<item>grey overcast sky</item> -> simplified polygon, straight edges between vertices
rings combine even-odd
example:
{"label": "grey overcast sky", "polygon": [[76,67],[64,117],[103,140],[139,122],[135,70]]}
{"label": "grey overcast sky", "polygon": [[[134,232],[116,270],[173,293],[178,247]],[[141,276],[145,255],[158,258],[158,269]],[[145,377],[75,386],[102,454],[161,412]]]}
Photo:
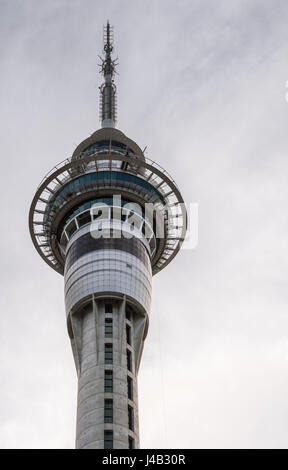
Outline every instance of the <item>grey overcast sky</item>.
{"label": "grey overcast sky", "polygon": [[108,18],[114,26],[115,49],[119,59],[117,83],[119,128],[142,147],[147,146],[147,156],[158,162],[174,176],[187,203],[199,203],[199,244],[196,250],[182,250],[169,266],[154,278],[151,320],[139,375],[140,439],[143,448],[173,448],[288,447],[288,379],[287,244],[288,104],[286,100],[288,73],[288,6],[286,0],[41,0],[0,0],[0,17],[1,201],[0,351],[0,448],[74,448],[77,379],[65,324],[63,279],[43,262],[34,249],[28,232],[28,210],[36,188],[45,174],[57,163],[70,156],[76,145],[98,128],[98,87],[101,81],[97,65],[102,48],[103,25]]}

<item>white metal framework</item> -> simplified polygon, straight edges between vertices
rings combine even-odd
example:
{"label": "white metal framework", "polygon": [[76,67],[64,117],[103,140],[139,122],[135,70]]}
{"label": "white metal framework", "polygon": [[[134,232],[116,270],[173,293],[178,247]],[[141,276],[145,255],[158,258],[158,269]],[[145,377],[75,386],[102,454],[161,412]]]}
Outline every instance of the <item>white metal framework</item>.
{"label": "white metal framework", "polygon": [[[112,152],[108,147],[106,151],[102,148],[93,152],[93,155],[80,155],[77,159],[73,158],[66,159],[51,170],[44,178],[38,188],[31,205],[29,216],[29,228],[34,245],[41,256],[53,269],[62,274],[65,261],[59,253],[56,237],[51,237],[51,227],[45,222],[44,217],[50,200],[64,185],[84,174],[105,171],[120,171],[121,164],[125,164],[125,173],[132,174],[147,182],[159,192],[165,202],[165,206],[168,211],[167,232],[161,246],[161,253],[157,252],[152,260],[153,275],[164,268],[174,257],[179,250],[185,237],[186,227],[186,216],[184,202],[179,190],[173,178],[158,164],[147,158],[140,158],[123,155],[119,152]],[[160,211],[165,208],[158,207]]]}

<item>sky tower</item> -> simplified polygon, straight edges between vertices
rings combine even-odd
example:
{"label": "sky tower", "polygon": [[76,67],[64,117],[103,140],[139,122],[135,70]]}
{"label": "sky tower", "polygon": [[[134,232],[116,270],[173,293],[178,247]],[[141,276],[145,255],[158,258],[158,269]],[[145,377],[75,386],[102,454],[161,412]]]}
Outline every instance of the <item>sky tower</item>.
{"label": "sky tower", "polygon": [[108,21],[104,31],[104,54],[101,65],[104,81],[100,88],[100,112],[101,128],[77,146],[72,156],[56,166],[45,176],[37,190],[31,205],[29,216],[29,228],[34,245],[41,257],[56,271],[64,276],[64,287],[68,334],[70,338],[78,379],[76,449],[116,449],[139,448],[138,400],[137,377],[145,338],[148,331],[151,298],[152,276],[164,268],[178,252],[185,235],[186,223],[184,202],[174,180],[157,164],[147,158],[137,144],[116,128],[116,87],[114,81],[116,61],[112,59],[113,47],[113,31]]}

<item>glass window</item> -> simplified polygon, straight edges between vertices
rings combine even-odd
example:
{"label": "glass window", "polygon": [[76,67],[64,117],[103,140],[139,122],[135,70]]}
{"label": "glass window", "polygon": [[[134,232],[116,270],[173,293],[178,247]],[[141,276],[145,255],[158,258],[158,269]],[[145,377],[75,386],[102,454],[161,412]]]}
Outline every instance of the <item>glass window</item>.
{"label": "glass window", "polygon": [[73,220],[66,229],[66,233],[67,233],[70,238],[75,231],[76,231],[77,227],[74,220]]}
{"label": "glass window", "polygon": [[105,364],[112,364],[113,362],[113,344],[111,343],[106,343],[105,346]]}
{"label": "glass window", "polygon": [[131,311],[128,306],[126,309],[126,317],[130,322],[131,320]]}
{"label": "glass window", "polygon": [[132,372],[132,358],[131,351],[127,349],[127,366],[128,370]]}
{"label": "glass window", "polygon": [[126,150],[127,149],[127,145],[117,141],[112,140],[111,145],[117,147],[121,148]]}
{"label": "glass window", "polygon": [[105,399],[104,402],[104,423],[112,423],[113,421],[113,400],[111,399]]}
{"label": "glass window", "polygon": [[104,392],[109,393],[113,393],[113,371],[111,370],[105,370],[104,383]]}
{"label": "glass window", "polygon": [[110,337],[110,339],[113,335],[113,319],[111,318],[106,318],[105,321],[105,337]]}
{"label": "glass window", "polygon": [[129,448],[130,449],[134,449],[135,447],[135,443],[133,438],[129,436],[128,438]]}
{"label": "glass window", "polygon": [[129,429],[133,431],[134,429],[134,422],[133,409],[129,404],[128,406],[128,421]]}
{"label": "glass window", "polygon": [[126,336],[127,344],[131,345],[131,327],[128,325],[126,325]]}
{"label": "glass window", "polygon": [[77,220],[78,220],[79,227],[81,227],[91,222],[91,218],[90,211],[86,211],[78,216]]}
{"label": "glass window", "polygon": [[113,307],[111,303],[106,303],[105,306],[105,313],[113,313]]}
{"label": "glass window", "polygon": [[104,433],[104,449],[113,449],[113,431],[111,430],[105,430]]}
{"label": "glass window", "polygon": [[86,190],[94,187],[99,182],[108,182],[109,185],[115,181],[124,183],[128,182],[145,189],[148,192],[154,195],[165,205],[165,201],[161,193],[148,182],[136,176],[124,172],[112,171],[102,171],[83,175],[73,180],[68,182],[63,186],[52,196],[47,205],[46,217],[48,218],[54,215],[50,211],[55,211],[62,203],[75,195],[75,193],[82,189]]}
{"label": "glass window", "polygon": [[133,400],[133,381],[131,377],[127,376],[127,387],[128,395],[128,399]]}

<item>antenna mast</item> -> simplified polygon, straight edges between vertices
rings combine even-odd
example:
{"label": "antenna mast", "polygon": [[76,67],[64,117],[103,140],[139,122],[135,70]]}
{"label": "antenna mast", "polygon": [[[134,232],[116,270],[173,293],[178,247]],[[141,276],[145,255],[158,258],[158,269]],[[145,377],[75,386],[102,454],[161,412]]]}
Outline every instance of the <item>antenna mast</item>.
{"label": "antenna mast", "polygon": [[101,72],[104,77],[104,83],[100,87],[100,118],[102,127],[115,127],[116,121],[116,87],[114,83],[115,68],[116,70],[117,60],[112,60],[111,55],[113,51],[113,29],[110,25],[108,20],[107,24],[104,28],[104,48],[105,58],[100,57],[102,62],[101,65]]}

